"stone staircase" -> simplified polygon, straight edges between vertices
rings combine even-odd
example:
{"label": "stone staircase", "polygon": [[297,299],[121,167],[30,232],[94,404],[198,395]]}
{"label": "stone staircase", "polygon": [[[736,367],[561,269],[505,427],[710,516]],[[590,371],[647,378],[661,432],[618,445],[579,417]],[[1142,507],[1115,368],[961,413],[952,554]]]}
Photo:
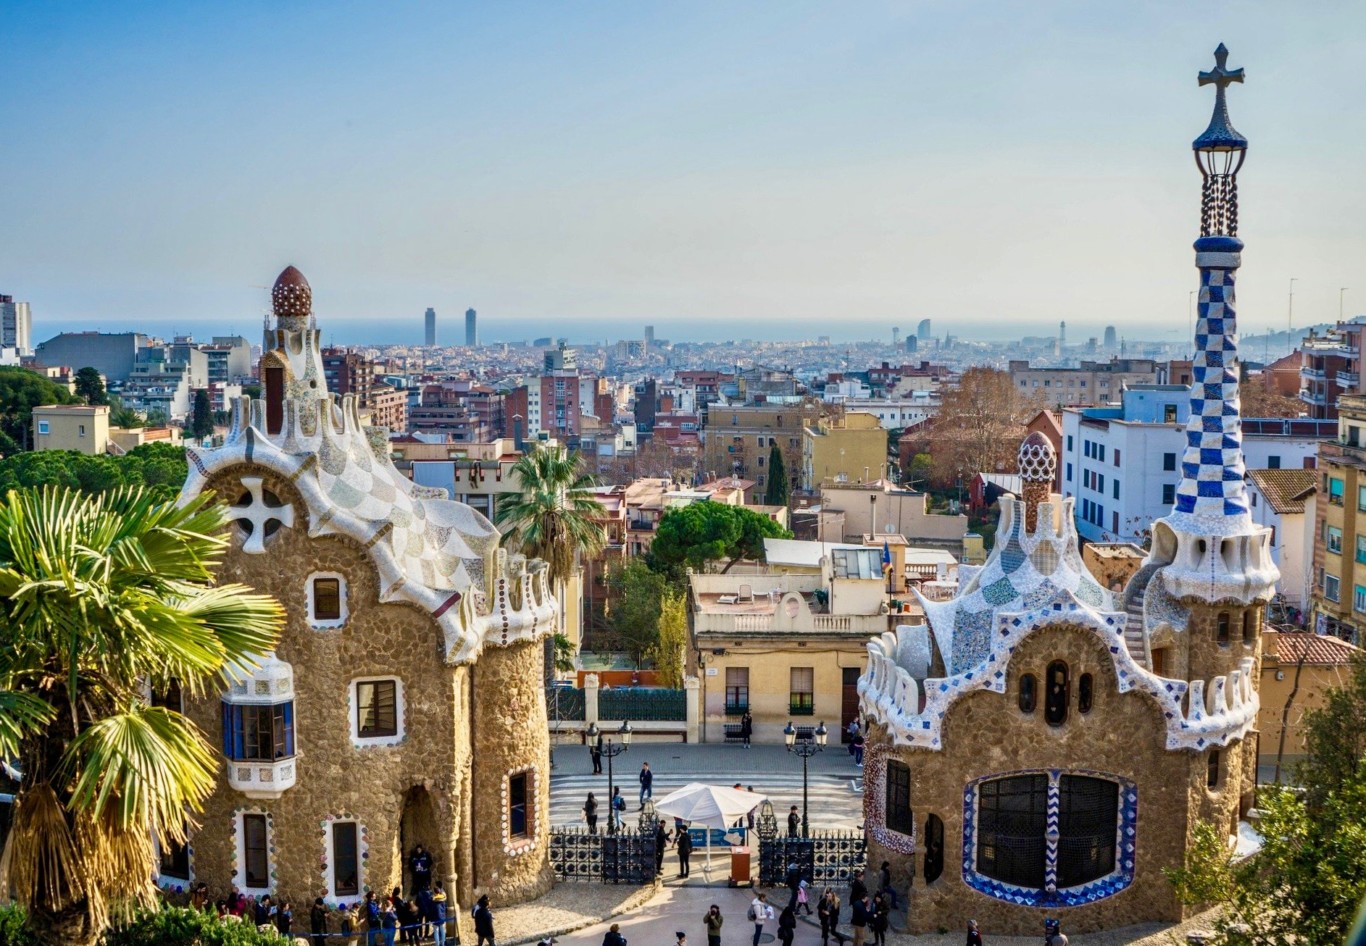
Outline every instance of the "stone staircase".
{"label": "stone staircase", "polygon": [[1151,669],[1145,645],[1144,622],[1144,604],[1147,587],[1146,583],[1127,601],[1126,610],[1128,617],[1124,633],[1126,645],[1130,655],[1135,662],[1146,669]]}

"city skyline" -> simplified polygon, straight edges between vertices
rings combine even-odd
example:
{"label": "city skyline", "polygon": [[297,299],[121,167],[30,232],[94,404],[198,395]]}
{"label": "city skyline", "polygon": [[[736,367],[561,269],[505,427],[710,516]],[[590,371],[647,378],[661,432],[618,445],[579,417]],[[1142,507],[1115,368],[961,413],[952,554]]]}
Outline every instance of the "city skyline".
{"label": "city skyline", "polygon": [[[813,7],[581,8],[476,9],[235,6],[232,11],[159,5],[118,14],[93,6],[7,11],[0,20],[24,56],[10,59],[0,117],[17,143],[0,160],[12,188],[11,226],[0,236],[1,290],[33,304],[36,337],[55,321],[102,327],[140,318],[250,329],[267,302],[261,276],[293,261],[319,278],[318,308],[334,326],[373,317],[418,319],[427,306],[456,313],[476,299],[490,340],[509,337],[499,323],[546,324],[545,334],[599,337],[592,323],[656,324],[661,337],[683,338],[673,326],[696,325],[700,334],[816,336],[847,322],[908,330],[922,317],[964,336],[1041,334],[1065,319],[1079,340],[1113,323],[1123,337],[1175,338],[1187,328],[1192,229],[1183,211],[1195,194],[1181,150],[1207,123],[1209,101],[1190,92],[1215,43],[1226,41],[1259,90],[1239,107],[1239,126],[1257,140],[1244,175],[1259,266],[1239,285],[1246,332],[1286,327],[1289,280],[1295,278],[1295,324],[1331,321],[1364,245],[1350,225],[1364,207],[1350,159],[1366,128],[1349,99],[1362,12],[1346,5],[1293,11],[1259,3],[1232,14],[1165,4],[1132,11],[1061,5],[1042,10],[898,6],[839,12]],[[1092,239],[1102,228],[1125,236],[1113,245]]]}

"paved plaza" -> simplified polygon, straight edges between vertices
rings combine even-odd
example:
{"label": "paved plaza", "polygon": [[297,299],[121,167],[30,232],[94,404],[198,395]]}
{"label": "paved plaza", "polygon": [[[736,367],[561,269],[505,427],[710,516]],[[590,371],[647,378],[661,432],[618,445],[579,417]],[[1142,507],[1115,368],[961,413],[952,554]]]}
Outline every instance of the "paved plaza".
{"label": "paved plaza", "polygon": [[[802,760],[781,746],[757,745],[748,750],[736,745],[665,743],[637,743],[613,761],[613,780],[627,800],[626,823],[633,826],[638,805],[640,764],[648,762],[654,774],[653,796],[657,800],[693,781],[728,786],[738,782],[770,797],[782,830],[786,830],[786,818],[790,805],[802,806]],[[862,824],[862,772],[842,745],[832,744],[809,760],[809,815],[812,829],[854,829]],[[603,760],[604,774],[593,776],[588,748],[582,745],[562,743],[555,746],[555,764],[551,780],[551,824],[556,825],[584,825],[582,807],[588,792],[593,792],[599,804],[599,825],[606,821],[608,791],[607,760]]]}

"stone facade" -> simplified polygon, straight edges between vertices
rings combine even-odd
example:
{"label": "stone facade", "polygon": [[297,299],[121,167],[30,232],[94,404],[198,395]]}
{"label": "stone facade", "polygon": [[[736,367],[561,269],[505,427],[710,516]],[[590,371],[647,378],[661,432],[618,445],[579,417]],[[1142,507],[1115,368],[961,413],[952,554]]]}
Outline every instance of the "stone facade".
{"label": "stone facade", "polygon": [[[548,890],[548,731],[544,700],[544,638],[554,629],[557,609],[542,564],[501,552],[496,529],[479,513],[408,482],[390,463],[384,432],[362,424],[353,397],[331,400],[321,379],[308,283],[291,267],[275,289],[277,327],[267,333],[265,401],[235,403],[233,426],[222,448],[191,451],[186,496],[212,491],[237,515],[219,575],[276,597],[287,613],[279,644],[253,678],[205,699],[187,701],[186,712],[215,742],[222,738],[226,763],[191,842],[191,874],[222,896],[232,887],[290,898],[298,913],[320,893],[332,904],[359,901],[366,891],[414,890],[407,857],[419,843],[432,854],[434,875],[453,893],[453,918],[480,892],[505,905]],[[244,814],[266,817],[265,854],[255,833],[249,859]],[[355,858],[333,849],[355,837]],[[247,883],[247,862],[268,872]],[[357,878],[339,876],[354,860]]]}

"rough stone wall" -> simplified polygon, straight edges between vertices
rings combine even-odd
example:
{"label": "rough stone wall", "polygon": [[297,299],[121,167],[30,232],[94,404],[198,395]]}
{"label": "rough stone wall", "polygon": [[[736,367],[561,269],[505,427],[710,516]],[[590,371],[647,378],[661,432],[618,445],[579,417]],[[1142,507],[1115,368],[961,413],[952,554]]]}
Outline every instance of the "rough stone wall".
{"label": "rough stone wall", "polygon": [[[548,857],[549,813],[549,729],[545,711],[542,640],[486,648],[474,668],[472,801],[471,826],[475,862],[472,882],[477,893],[487,893],[495,905],[535,898],[549,889],[553,880]],[[534,799],[527,823],[534,828],[530,840],[509,839],[506,821],[508,775],[535,766],[531,794]]]}
{"label": "rough stone wall", "polygon": [[[440,634],[429,616],[410,606],[378,603],[377,577],[366,552],[350,540],[336,537],[307,538],[307,509],[288,483],[260,468],[241,466],[213,483],[233,502],[241,475],[263,475],[266,488],[294,506],[296,522],[267,539],[265,555],[245,555],[234,546],[219,573],[224,581],[240,581],[280,600],[289,614],[276,655],[293,666],[295,685],[295,732],[299,782],[276,800],[252,801],[229,787],[223,772],[192,841],[194,878],[208,882],[217,897],[230,890],[234,811],[248,806],[271,814],[273,862],[277,892],[292,900],[299,916],[323,889],[324,825],[328,815],[353,815],[364,827],[369,856],[363,862],[362,884],[382,893],[399,884],[407,851],[421,841],[434,853],[438,875],[451,885],[457,880],[455,859],[466,797],[460,778],[468,763],[467,716],[462,705],[469,670],[445,666],[440,655]],[[356,748],[351,741],[349,684],[355,678],[397,676],[402,680],[406,740],[397,746]],[[340,629],[316,630],[307,621],[306,584],[309,575],[322,570],[345,576],[348,619]],[[222,733],[217,692],[186,708],[216,746]],[[414,788],[426,790],[431,810],[409,814],[408,825],[434,837],[400,837],[405,798]]]}
{"label": "rough stone wall", "polygon": [[[1181,863],[1192,812],[1214,806],[1197,774],[1204,778],[1204,756],[1192,752],[1166,752],[1164,718],[1156,703],[1139,692],[1119,693],[1110,655],[1092,631],[1063,626],[1041,629],[1021,642],[1010,664],[1006,693],[973,692],[952,705],[944,722],[943,752],[902,747],[889,749],[889,757],[906,762],[911,770],[911,801],[918,833],[916,855],[898,854],[873,841],[870,845],[869,863],[891,860],[897,878],[906,878],[914,867],[921,871],[910,888],[910,922],[914,932],[963,928],[970,917],[978,919],[984,931],[998,935],[1038,935],[1045,915],[1061,915],[1067,933],[1078,933],[1149,921],[1181,919],[1183,913],[1160,869]],[[1096,771],[1133,780],[1138,789],[1137,854],[1133,884],[1111,897],[1078,907],[1044,909],[1015,905],[983,894],[966,885],[961,868],[963,849],[963,792],[968,782],[986,776],[1049,768]],[[1059,728],[1044,721],[1042,681],[1049,662],[1061,658],[1069,665],[1071,690],[1068,720]],[[944,870],[938,879],[926,886],[923,874],[924,824],[930,813],[942,819],[944,827]],[[1028,716],[1018,708],[1020,674],[1033,673],[1040,682],[1038,706]],[[1094,675],[1094,706],[1086,716],[1078,711],[1078,682],[1083,672]],[[871,742],[886,742],[886,733],[875,726]]]}
{"label": "rough stone wall", "polygon": [[[1192,606],[1185,634],[1188,659],[1188,680],[1204,679],[1208,693],[1208,681],[1217,676],[1226,675],[1239,668],[1242,659],[1253,656],[1260,666],[1261,646],[1261,631],[1264,609],[1260,606],[1246,608],[1231,604],[1215,606],[1201,604]],[[1218,644],[1217,635],[1218,616],[1221,612],[1229,615],[1229,637],[1227,646]],[[1243,643],[1244,614],[1250,615],[1253,622],[1252,642],[1250,646]],[[1254,686],[1260,685],[1259,674],[1254,674]]]}

